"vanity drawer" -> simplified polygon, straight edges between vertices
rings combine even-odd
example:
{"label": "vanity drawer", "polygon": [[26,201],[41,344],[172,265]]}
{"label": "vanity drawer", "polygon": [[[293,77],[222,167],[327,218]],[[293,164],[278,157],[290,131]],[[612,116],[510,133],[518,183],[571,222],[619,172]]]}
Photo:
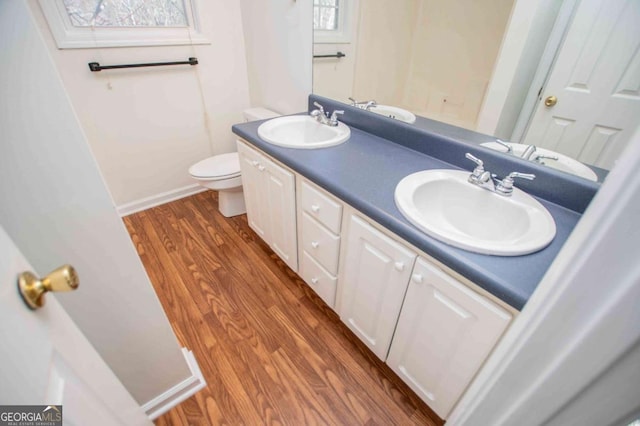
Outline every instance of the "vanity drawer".
{"label": "vanity drawer", "polygon": [[313,257],[331,274],[337,274],[337,270],[339,254],[339,244],[340,238],[326,229],[317,222],[308,214],[305,211],[302,215],[302,248]]}
{"label": "vanity drawer", "polygon": [[303,251],[301,270],[302,277],[309,285],[332,309],[334,308],[336,289],[337,278],[331,275],[327,272],[307,253]]}
{"label": "vanity drawer", "polygon": [[339,234],[340,230],[342,214],[342,205],[330,197],[321,192],[304,180],[301,186],[301,205],[302,209],[325,226],[335,234]]}

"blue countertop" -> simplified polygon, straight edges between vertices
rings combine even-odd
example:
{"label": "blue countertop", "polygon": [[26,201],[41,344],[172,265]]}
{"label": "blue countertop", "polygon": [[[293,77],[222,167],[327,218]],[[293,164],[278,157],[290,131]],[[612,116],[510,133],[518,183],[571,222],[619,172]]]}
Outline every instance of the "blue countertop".
{"label": "blue countertop", "polygon": [[[456,248],[441,242],[423,233],[406,220],[395,205],[394,197],[395,187],[402,178],[417,171],[440,168],[461,169],[457,163],[443,161],[445,156],[427,155],[421,148],[417,150],[408,142],[399,143],[360,129],[350,122],[351,136],[347,142],[333,147],[307,150],[279,147],[263,141],[256,132],[262,121],[233,125],[233,132],[253,145],[350,205],[400,237],[518,310],[522,309],[581,217],[581,211],[587,206],[597,187],[569,177],[553,183],[557,190],[581,195],[563,206],[549,200],[555,198],[540,196],[548,193],[545,185],[527,191],[538,199],[548,210],[556,222],[557,232],[553,241],[545,249],[529,255],[509,257],[483,255]],[[480,153],[490,159],[496,153],[481,148]],[[554,178],[544,175],[547,171],[540,168],[537,172],[542,180]],[[451,143],[453,148],[442,151],[458,150],[455,140],[437,143]],[[497,168],[503,157],[497,156],[494,161]],[[514,162],[526,167],[526,162]]]}

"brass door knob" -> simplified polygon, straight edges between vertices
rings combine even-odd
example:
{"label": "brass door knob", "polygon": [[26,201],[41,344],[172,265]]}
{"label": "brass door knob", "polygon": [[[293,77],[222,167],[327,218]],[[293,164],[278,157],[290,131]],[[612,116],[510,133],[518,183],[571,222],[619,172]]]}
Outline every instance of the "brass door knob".
{"label": "brass door knob", "polygon": [[70,265],[64,265],[47,274],[44,278],[39,279],[32,273],[28,271],[21,273],[18,277],[18,289],[24,301],[30,309],[36,310],[45,304],[44,294],[51,291],[56,292],[73,291],[79,286],[79,278],[74,268]]}
{"label": "brass door knob", "polygon": [[558,100],[556,96],[548,96],[545,100],[544,102],[546,107],[552,107],[557,104],[557,100]]}

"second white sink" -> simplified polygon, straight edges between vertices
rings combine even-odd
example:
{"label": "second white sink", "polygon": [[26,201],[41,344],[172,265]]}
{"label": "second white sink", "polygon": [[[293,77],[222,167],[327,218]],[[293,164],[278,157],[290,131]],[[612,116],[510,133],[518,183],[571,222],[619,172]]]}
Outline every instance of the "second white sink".
{"label": "second white sink", "polygon": [[348,140],[350,136],[350,131],[349,127],[339,121],[337,127],[319,123],[314,118],[307,115],[298,115],[294,116],[285,116],[272,119],[261,124],[258,129],[258,136],[269,143],[280,146],[301,149],[308,149],[323,148],[338,145]]}
{"label": "second white sink", "polygon": [[416,116],[409,111],[404,109],[392,106],[386,105],[381,105],[380,104],[373,106],[369,107],[368,111],[391,118],[411,124],[416,121]]}
{"label": "second white sink", "polygon": [[514,256],[532,253],[546,247],[555,237],[556,229],[555,222],[547,209],[531,196],[516,188],[510,197],[503,196],[477,186],[468,182],[469,172],[437,169],[418,172],[410,175],[401,180],[395,189],[395,202],[403,216],[420,230],[437,239],[456,247],[483,254],[506,256]]}
{"label": "second white sink", "polygon": [[[596,174],[591,168],[576,160],[560,153],[543,148],[536,148],[536,154],[546,156],[541,164],[565,172],[593,181],[597,181],[598,179]],[[529,145],[516,143],[504,143],[512,148],[512,154],[520,158]],[[487,142],[480,145],[499,151],[505,152],[505,147],[495,142]]]}

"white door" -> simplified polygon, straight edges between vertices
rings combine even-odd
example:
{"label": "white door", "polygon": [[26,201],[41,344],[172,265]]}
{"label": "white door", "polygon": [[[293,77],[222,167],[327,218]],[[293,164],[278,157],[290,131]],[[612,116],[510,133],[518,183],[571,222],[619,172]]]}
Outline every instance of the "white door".
{"label": "white door", "polygon": [[343,272],[341,278],[342,294],[339,312],[342,321],[382,360],[386,359],[388,351],[407,287],[416,254],[397,242],[388,237],[358,217],[351,216],[347,237]]}
{"label": "white door", "polygon": [[17,290],[17,277],[19,273],[32,270],[28,262],[15,246],[2,227],[0,227],[0,342],[0,375],[2,383],[0,387],[0,405],[62,405],[64,425],[152,425],[143,411],[51,294],[45,295],[45,306],[36,310],[30,310],[22,300]]}
{"label": "white door", "polygon": [[[581,0],[563,43],[557,55],[555,63],[523,142],[557,151],[589,164],[611,169],[640,121],[640,2],[636,0]],[[551,96],[557,97],[557,104],[548,107],[544,102]]]}
{"label": "white door", "polygon": [[446,418],[511,321],[511,314],[473,291],[424,259],[418,258],[404,302],[387,360],[387,364],[442,418]]}

